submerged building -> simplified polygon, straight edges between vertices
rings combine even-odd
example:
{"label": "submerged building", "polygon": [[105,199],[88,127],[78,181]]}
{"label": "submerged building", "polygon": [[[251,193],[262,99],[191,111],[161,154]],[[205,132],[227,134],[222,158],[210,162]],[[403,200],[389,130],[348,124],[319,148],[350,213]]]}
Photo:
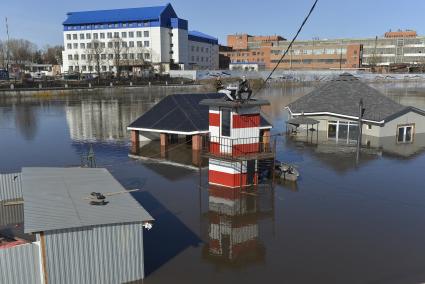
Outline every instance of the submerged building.
{"label": "submerged building", "polygon": [[[388,137],[396,145],[414,142],[416,135],[425,134],[425,111],[411,106],[404,106],[394,101],[350,74],[344,73],[307,94],[285,107],[289,114],[288,124],[295,136],[303,136],[314,131],[319,131],[313,136],[318,135],[322,141],[333,141],[343,143],[351,143],[357,141],[359,129],[360,100],[363,104],[363,111],[361,119],[362,125],[362,144],[374,146],[381,146],[383,139]],[[305,129],[307,124],[317,124],[316,128],[309,128]],[[304,127],[304,131],[299,130]]]}
{"label": "submerged building", "polygon": [[118,69],[137,74],[149,65],[153,65],[158,72],[166,72],[171,69],[218,69],[219,60],[218,49],[218,39],[197,31],[190,31],[188,27],[188,21],[177,16],[171,4],[162,6],[107,10],[73,12],[67,13],[67,18],[63,23],[64,50],[62,55],[63,59],[64,72],[95,73],[100,69],[101,73],[111,72],[116,73]]}
{"label": "submerged building", "polygon": [[[0,223],[0,237],[9,240],[8,244],[0,245],[0,279],[5,283],[121,283],[142,280],[144,276],[143,227],[154,219],[150,215],[112,176],[106,169],[98,168],[23,168],[21,174],[11,175],[2,175],[1,196],[7,198],[0,201],[0,212],[17,215],[13,219],[10,215],[7,222]],[[105,198],[96,199],[92,192],[101,193]]]}

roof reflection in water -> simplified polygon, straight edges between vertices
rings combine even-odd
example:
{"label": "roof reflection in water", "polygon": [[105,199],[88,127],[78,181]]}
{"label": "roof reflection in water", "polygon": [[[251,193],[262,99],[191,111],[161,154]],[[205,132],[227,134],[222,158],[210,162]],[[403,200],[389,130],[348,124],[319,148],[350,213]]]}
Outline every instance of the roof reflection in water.
{"label": "roof reflection in water", "polygon": [[260,239],[260,221],[264,218],[270,218],[274,219],[274,212],[273,189],[269,186],[257,188],[251,192],[240,188],[227,188],[215,186],[209,186],[209,195],[208,202],[209,206],[207,215],[208,221],[208,240],[203,249],[203,257],[215,263],[220,266],[243,266],[255,263],[261,263],[265,261],[266,250]]}

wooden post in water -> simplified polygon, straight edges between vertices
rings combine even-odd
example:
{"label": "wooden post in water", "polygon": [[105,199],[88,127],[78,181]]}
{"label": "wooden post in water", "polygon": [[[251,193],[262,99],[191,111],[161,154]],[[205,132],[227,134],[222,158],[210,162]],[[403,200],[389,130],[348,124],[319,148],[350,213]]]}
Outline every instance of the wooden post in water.
{"label": "wooden post in water", "polygon": [[363,100],[361,99],[359,103],[359,108],[358,127],[358,132],[357,143],[356,162],[357,164],[359,161],[360,151],[362,136],[362,119],[364,112],[365,109],[363,107]]}

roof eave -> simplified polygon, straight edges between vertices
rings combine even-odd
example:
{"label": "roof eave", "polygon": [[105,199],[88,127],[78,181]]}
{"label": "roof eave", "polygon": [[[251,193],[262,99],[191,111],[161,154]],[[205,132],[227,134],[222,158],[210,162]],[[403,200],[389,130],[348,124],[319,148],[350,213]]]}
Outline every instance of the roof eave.
{"label": "roof eave", "polygon": [[[329,112],[308,112],[296,113],[291,111],[289,107],[284,107],[290,112],[291,116],[299,116],[303,115],[308,116],[327,115],[337,117],[345,118],[354,120],[358,120],[360,118],[353,116],[347,115]],[[374,124],[385,124],[386,120],[384,119],[380,121],[371,120],[367,119],[362,119],[363,122],[368,122]]]}

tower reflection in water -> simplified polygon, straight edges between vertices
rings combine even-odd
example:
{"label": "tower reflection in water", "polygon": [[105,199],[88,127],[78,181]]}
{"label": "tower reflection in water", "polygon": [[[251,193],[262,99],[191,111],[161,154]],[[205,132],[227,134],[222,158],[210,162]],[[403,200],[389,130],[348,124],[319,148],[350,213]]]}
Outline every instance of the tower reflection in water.
{"label": "tower reflection in water", "polygon": [[263,262],[265,258],[266,250],[260,238],[260,221],[263,219],[274,219],[274,208],[273,191],[270,187],[264,188],[258,188],[254,191],[249,191],[245,188],[228,188],[210,185],[208,192],[209,193],[208,200],[209,207],[207,216],[208,220],[208,240],[205,245],[203,251],[203,257],[219,265],[230,266],[243,266],[255,263]]}

